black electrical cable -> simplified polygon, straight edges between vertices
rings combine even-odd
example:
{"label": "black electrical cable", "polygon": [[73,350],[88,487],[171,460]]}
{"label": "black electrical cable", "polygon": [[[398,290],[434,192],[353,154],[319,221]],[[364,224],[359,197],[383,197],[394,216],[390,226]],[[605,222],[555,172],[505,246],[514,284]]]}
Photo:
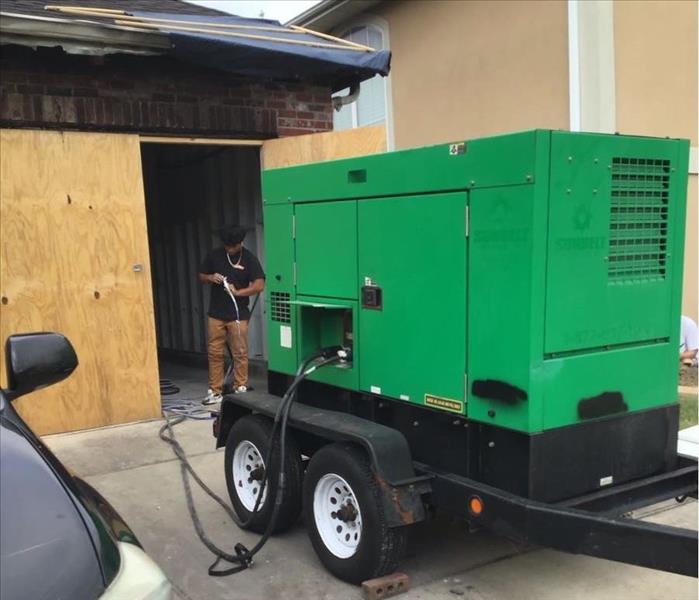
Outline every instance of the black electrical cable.
{"label": "black electrical cable", "polygon": [[[286,486],[284,469],[286,461],[286,450],[285,446],[288,416],[292,404],[296,396],[296,391],[301,382],[312,372],[321,367],[340,360],[338,356],[321,361],[300,375],[296,378],[285,395],[278,409],[270,439],[270,444],[265,458],[266,470],[255,505],[250,518],[258,511],[265,488],[269,481],[269,475],[272,460],[276,446],[275,439],[277,431],[281,432],[279,446],[280,458],[275,503],[267,526],[262,536],[250,551],[241,544],[236,544],[235,549],[238,556],[231,560],[231,556],[218,555],[216,560],[209,569],[208,573],[212,576],[226,576],[242,571],[251,565],[254,555],[258,553],[266,543],[273,532],[284,497]],[[240,562],[239,566],[218,571],[214,570],[221,560],[234,563]]]}
{"label": "black electrical cable", "polygon": [[[297,388],[304,379],[317,369],[345,358],[340,352],[341,348],[335,347],[322,350],[305,359],[297,371],[294,380],[285,393],[277,410],[265,459],[266,469],[255,505],[248,520],[243,520],[218,496],[205,484],[191,466],[184,450],[175,437],[173,427],[185,420],[188,415],[179,415],[172,420],[164,409],[163,413],[166,422],[159,431],[160,438],[171,446],[180,463],[181,472],[188,509],[198,536],[202,542],[217,558],[207,572],[212,576],[221,576],[230,575],[246,569],[251,565],[254,555],[258,553],[270,537],[276,523],[286,487],[284,472],[286,457],[286,433],[290,409],[296,397]],[[276,441],[278,431],[280,445],[279,477],[275,502],[268,524],[262,536],[250,551],[241,543],[234,545],[235,555],[224,552],[209,539],[202,525],[195,507],[188,475],[190,473],[198,485],[213,499],[220,505],[238,526],[245,527],[259,510],[265,488],[269,480],[272,461],[277,446]],[[215,570],[221,560],[237,565],[229,569]],[[311,363],[320,358],[324,359],[309,367]]]}
{"label": "black electrical cable", "polygon": [[[305,361],[292,384],[283,398],[278,410],[265,459],[265,464],[268,465],[255,506],[249,519],[244,521],[219,497],[207,487],[192,468],[181,445],[176,441],[172,427],[183,421],[186,417],[180,416],[171,421],[166,415],[166,423],[159,432],[161,438],[171,445],[181,464],[181,470],[189,512],[200,540],[217,558],[209,569],[209,574],[213,576],[229,575],[243,570],[252,564],[252,558],[264,545],[270,536],[276,521],[283,496],[284,483],[283,472],[285,461],[284,447],[281,448],[280,467],[280,484],[274,508],[267,528],[257,544],[250,550],[240,543],[235,546],[236,555],[228,554],[217,547],[207,537],[195,508],[187,472],[191,474],[203,490],[223,507],[235,523],[243,528],[258,510],[269,478],[269,469],[275,447],[275,434],[278,428],[280,414],[286,416],[298,386],[307,374],[325,364],[339,360],[339,357],[324,361],[315,366],[307,373],[301,371],[311,360]],[[221,559],[238,566],[222,571],[214,570]],[[170,436],[166,437],[164,433],[167,428]]]}

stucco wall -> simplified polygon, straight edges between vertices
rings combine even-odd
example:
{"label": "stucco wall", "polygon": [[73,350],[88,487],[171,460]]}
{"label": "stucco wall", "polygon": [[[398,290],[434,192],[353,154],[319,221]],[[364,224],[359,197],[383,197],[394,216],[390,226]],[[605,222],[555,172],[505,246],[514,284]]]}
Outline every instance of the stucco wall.
{"label": "stucco wall", "polygon": [[[698,145],[697,133],[699,104],[697,93],[697,1],[637,1],[625,0],[615,2],[614,13],[617,129],[623,133],[690,138],[693,147]],[[697,271],[697,220],[697,174],[689,175],[683,304],[683,312],[698,320]]]}
{"label": "stucco wall", "polygon": [[568,128],[568,71],[567,4],[562,1],[435,1],[386,2],[371,10],[387,21],[393,58],[391,78],[396,149],[532,128]]}
{"label": "stucco wall", "polygon": [[[397,149],[531,128],[569,128],[568,34],[568,7],[565,1],[406,0],[379,4],[370,11],[387,23],[393,59],[391,77],[394,142]],[[614,5],[614,38],[616,103],[616,130],[625,133],[691,138],[691,145],[697,147],[697,0],[617,0]],[[688,195],[683,313],[699,318],[697,284],[697,220],[697,175],[690,175]]]}

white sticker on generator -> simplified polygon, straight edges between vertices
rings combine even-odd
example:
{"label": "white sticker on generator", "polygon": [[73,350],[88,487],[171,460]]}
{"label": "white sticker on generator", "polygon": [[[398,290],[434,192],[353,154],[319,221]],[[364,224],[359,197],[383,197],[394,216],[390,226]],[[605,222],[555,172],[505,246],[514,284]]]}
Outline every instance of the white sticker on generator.
{"label": "white sticker on generator", "polygon": [[381,388],[377,386],[370,386],[370,392],[376,394],[381,394]]}
{"label": "white sticker on generator", "polygon": [[613,481],[613,476],[608,476],[600,479],[600,486],[612,485]]}
{"label": "white sticker on generator", "polygon": [[410,397],[409,396],[405,394],[402,394],[399,396],[400,400],[406,401],[410,401]]}
{"label": "white sticker on generator", "polygon": [[292,330],[290,326],[282,325],[280,328],[280,343],[281,347],[286,348],[292,348]]}

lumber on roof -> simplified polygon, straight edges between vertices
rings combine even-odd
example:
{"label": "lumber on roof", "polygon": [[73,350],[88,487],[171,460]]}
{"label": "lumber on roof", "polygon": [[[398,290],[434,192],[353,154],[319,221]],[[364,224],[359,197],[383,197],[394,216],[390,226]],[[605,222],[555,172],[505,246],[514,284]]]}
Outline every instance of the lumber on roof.
{"label": "lumber on roof", "polygon": [[334,44],[315,43],[305,40],[293,40],[253,34],[239,34],[235,37],[247,37],[254,39],[337,49],[371,52],[376,50],[368,46],[296,25],[287,28],[283,26],[248,25],[229,23],[218,23],[209,21],[169,19],[153,17],[142,17],[131,15],[122,10],[69,6],[46,5],[45,9],[69,15],[86,17],[90,16],[104,18],[113,17],[117,25],[131,26],[154,29],[169,29],[187,32],[200,33],[211,33],[215,35],[226,35],[217,29],[250,30],[310,35],[334,42]]}
{"label": "lumber on roof", "polygon": [[212,29],[206,28],[184,27],[172,25],[161,25],[154,23],[121,20],[117,19],[115,24],[137,28],[142,28],[147,29],[180,31],[188,33],[198,33],[229,37],[233,37],[258,40],[297,45],[354,51],[365,52],[365,50],[349,46],[302,40],[296,40],[285,38],[278,38],[266,35],[261,35],[237,33],[226,31],[219,31]]}

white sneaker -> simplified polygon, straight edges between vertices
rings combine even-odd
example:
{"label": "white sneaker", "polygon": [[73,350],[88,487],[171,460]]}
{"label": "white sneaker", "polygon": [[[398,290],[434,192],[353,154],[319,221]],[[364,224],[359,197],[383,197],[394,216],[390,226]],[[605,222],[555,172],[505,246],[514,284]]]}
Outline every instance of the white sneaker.
{"label": "white sneaker", "polygon": [[202,402],[203,405],[211,405],[220,403],[222,400],[222,395],[214,393],[212,389],[208,389],[207,395]]}
{"label": "white sneaker", "polygon": [[238,394],[247,392],[247,387],[243,385],[242,385],[235,388],[234,393]]}

